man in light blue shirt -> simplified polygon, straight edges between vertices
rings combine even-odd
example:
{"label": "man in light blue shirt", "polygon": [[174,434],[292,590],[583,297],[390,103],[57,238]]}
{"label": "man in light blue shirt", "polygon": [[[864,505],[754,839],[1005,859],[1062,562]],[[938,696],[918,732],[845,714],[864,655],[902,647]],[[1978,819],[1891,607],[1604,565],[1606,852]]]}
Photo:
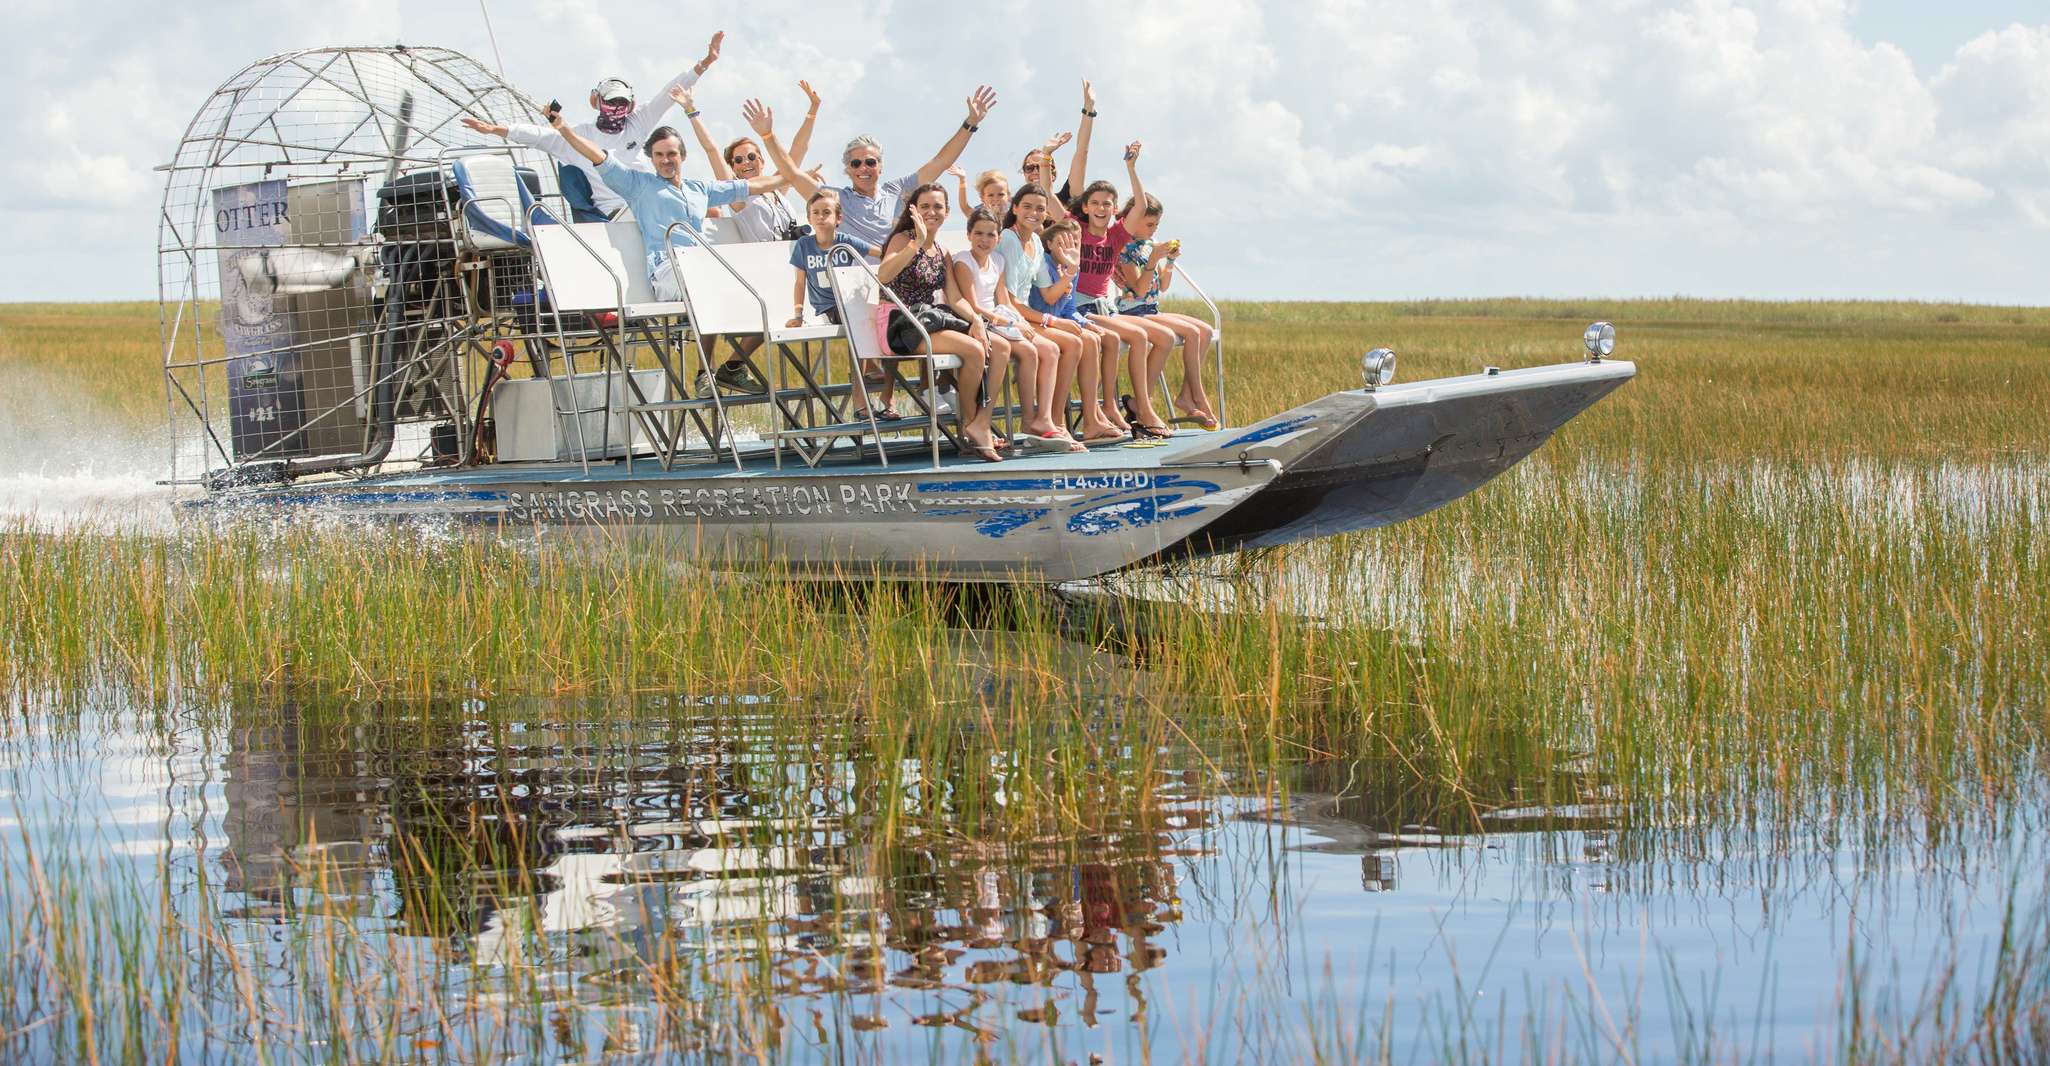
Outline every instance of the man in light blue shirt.
{"label": "man in light blue shirt", "polygon": [[[643,171],[616,159],[564,123],[559,112],[549,112],[550,124],[569,146],[591,162],[602,179],[629,204],[643,240],[648,274],[657,299],[669,301],[681,300],[681,284],[668,257],[671,244],[679,249],[696,245],[691,232],[703,230],[707,206],[722,206],[746,200],[749,196],[779,188],[784,182],[780,175],[764,175],[745,181],[703,182],[680,174],[686,150],[677,130],[666,125],[651,132],[644,150],[655,172]],[[669,235],[669,226],[679,222],[688,224]]]}
{"label": "man in light blue shirt", "polygon": [[[918,186],[933,182],[955,163],[996,101],[996,93],[987,86],[980,86],[967,102],[967,117],[935,156],[914,172],[886,181],[880,179],[883,153],[878,143],[866,135],[857,137],[843,149],[843,163],[851,184],[838,187],[842,216],[839,233],[851,243],[882,250],[901,210],[902,198]],[[790,184],[806,202],[822,187],[799,168],[779,146],[764,145],[780,170],[790,175]],[[758,135],[765,135],[773,127],[773,115],[757,101],[750,101],[742,111]]]}

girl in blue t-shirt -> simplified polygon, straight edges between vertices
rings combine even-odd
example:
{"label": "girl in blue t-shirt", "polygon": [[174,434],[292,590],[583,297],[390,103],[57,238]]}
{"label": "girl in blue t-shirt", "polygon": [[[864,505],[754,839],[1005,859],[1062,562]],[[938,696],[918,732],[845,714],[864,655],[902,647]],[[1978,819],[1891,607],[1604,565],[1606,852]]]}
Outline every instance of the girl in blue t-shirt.
{"label": "girl in blue t-shirt", "polygon": [[1083,443],[1105,442],[1123,437],[1119,424],[1105,419],[1102,406],[1102,338],[1107,335],[1084,316],[1079,318],[1050,315],[1034,305],[1036,276],[1046,272],[1046,247],[1041,235],[1055,203],[1042,185],[1029,183],[1018,190],[1005,217],[998,250],[1005,263],[1004,283],[1024,317],[1058,348],[1059,371],[1051,395],[1059,398],[1064,423],[1065,399],[1071,387],[1079,383],[1082,401],[1080,430]]}
{"label": "girl in blue t-shirt", "polygon": [[[1043,318],[1049,329],[1071,330],[1085,345],[1079,378],[1083,415],[1083,443],[1095,443],[1121,438],[1131,434],[1130,424],[1123,418],[1115,398],[1119,342],[1091,320],[1079,307],[1073,287],[1080,268],[1081,226],[1071,218],[1062,218],[1044,231],[1041,238],[1046,248],[1029,297],[1029,308]],[[1093,357],[1088,346],[1092,343],[1097,347]]]}

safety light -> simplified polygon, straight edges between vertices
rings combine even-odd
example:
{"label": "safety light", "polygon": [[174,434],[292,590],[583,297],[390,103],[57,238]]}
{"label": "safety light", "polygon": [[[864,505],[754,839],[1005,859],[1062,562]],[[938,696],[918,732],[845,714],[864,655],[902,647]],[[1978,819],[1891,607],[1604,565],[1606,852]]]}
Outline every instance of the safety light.
{"label": "safety light", "polygon": [[1596,322],[1587,327],[1582,337],[1589,362],[1599,362],[1604,358],[1613,354],[1616,346],[1616,336],[1614,327],[1609,322]]}
{"label": "safety light", "polygon": [[1396,353],[1386,347],[1374,349],[1363,356],[1361,361],[1365,391],[1371,391],[1392,381],[1395,373]]}

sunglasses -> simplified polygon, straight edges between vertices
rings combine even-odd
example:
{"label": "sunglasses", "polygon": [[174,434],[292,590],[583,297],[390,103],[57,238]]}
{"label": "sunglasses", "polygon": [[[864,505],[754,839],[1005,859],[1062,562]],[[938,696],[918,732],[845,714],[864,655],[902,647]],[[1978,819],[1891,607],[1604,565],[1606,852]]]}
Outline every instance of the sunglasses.
{"label": "sunglasses", "polygon": [[758,153],[750,153],[743,155],[737,155],[729,160],[730,164],[737,165],[759,161],[760,157]]}
{"label": "sunglasses", "polygon": [[875,168],[880,166],[880,159],[870,158],[856,159],[850,160],[847,165],[854,168]]}
{"label": "sunglasses", "polygon": [[1022,168],[1024,173],[1037,173],[1049,168],[1042,164],[1028,164]]}

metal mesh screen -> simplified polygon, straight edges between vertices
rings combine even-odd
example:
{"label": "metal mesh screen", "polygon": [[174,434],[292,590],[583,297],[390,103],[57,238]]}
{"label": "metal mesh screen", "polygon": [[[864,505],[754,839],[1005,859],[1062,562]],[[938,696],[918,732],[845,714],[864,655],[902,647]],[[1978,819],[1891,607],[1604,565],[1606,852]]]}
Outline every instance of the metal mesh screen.
{"label": "metal mesh screen", "polygon": [[[464,396],[474,388],[484,352],[533,286],[528,258],[485,230],[486,214],[521,227],[528,200],[560,210],[552,163],[540,154],[469,130],[458,121],[466,115],[501,123],[535,121],[535,104],[468,57],[441,48],[321,48],[271,57],[246,68],[215,90],[195,116],[166,171],[159,244],[160,304],[175,479],[190,484],[231,471],[347,472],[448,457],[469,441]],[[485,212],[466,212],[454,195],[459,176],[478,185],[470,201]]]}

